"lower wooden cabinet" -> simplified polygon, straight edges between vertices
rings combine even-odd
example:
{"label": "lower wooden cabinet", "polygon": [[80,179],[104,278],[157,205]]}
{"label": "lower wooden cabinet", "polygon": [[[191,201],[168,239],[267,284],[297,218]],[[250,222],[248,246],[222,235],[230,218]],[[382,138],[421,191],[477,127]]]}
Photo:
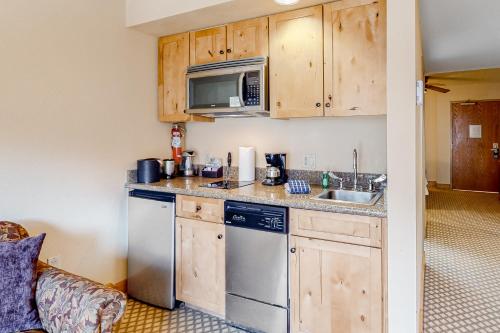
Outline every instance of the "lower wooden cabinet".
{"label": "lower wooden cabinet", "polygon": [[383,308],[382,293],[382,266],[381,249],[369,247],[295,236],[291,236],[291,311],[292,333],[382,333]]}
{"label": "lower wooden cabinet", "polygon": [[176,295],[177,299],[196,306],[222,316],[225,316],[225,240],[224,225],[211,222],[207,222],[177,217],[176,222]]}

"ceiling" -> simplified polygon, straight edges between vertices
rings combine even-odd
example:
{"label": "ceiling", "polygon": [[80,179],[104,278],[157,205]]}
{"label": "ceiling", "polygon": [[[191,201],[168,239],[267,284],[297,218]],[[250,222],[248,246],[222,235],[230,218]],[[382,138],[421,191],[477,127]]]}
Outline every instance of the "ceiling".
{"label": "ceiling", "polygon": [[500,68],[500,0],[421,0],[421,18],[425,68],[426,73],[438,73],[487,68]]}

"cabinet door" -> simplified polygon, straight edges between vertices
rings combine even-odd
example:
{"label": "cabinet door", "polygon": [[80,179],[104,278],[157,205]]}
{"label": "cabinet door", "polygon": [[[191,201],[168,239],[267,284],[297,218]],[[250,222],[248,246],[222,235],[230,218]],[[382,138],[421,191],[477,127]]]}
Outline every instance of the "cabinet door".
{"label": "cabinet door", "polygon": [[177,217],[176,220],[176,294],[178,299],[201,308],[224,316],[225,312],[225,250],[224,225],[210,222],[205,222]]}
{"label": "cabinet door", "polygon": [[161,37],[158,43],[158,115],[160,121],[169,122],[182,122],[195,120],[198,121],[211,121],[211,119],[205,117],[189,115],[184,113],[186,106],[186,71],[189,64],[189,32],[176,35]]}
{"label": "cabinet door", "polygon": [[323,37],[322,6],[313,7],[274,15],[269,17],[270,45],[270,101],[271,117],[276,118],[287,118],[323,116]]}
{"label": "cabinet door", "polygon": [[198,31],[190,32],[190,65],[199,65],[213,62],[226,61],[226,26],[222,26]]}
{"label": "cabinet door", "polygon": [[369,247],[291,236],[292,253],[290,260],[291,264],[292,332],[297,333],[382,333],[382,305],[381,250]]}
{"label": "cabinet door", "polygon": [[268,55],[268,17],[263,17],[254,19],[233,23],[227,25],[227,60],[233,60],[260,56],[267,57]]}
{"label": "cabinet door", "polygon": [[361,0],[353,1],[341,0],[324,6],[325,48],[325,115],[330,116],[341,116],[386,114],[386,11],[385,0]]}

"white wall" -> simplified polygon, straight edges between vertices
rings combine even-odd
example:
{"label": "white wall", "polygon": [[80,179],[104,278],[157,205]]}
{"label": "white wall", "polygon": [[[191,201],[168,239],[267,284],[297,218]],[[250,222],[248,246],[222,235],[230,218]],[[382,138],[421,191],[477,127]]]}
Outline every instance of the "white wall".
{"label": "white wall", "polygon": [[389,333],[415,333],[420,330],[419,313],[421,302],[421,292],[423,287],[421,278],[423,241],[423,184],[422,109],[416,106],[416,81],[422,78],[422,67],[417,0],[388,0],[388,104],[387,127],[387,159],[389,179],[388,188],[388,323]]}
{"label": "white wall", "polygon": [[[427,176],[430,181],[436,181],[440,184],[451,184],[451,102],[457,101],[472,100],[500,99],[500,82],[481,81],[479,78],[478,81],[461,81],[454,83],[454,81],[446,81],[446,88],[451,89],[449,93],[444,94],[428,90],[425,97],[427,106],[426,109],[426,168]],[[496,70],[498,73],[498,81],[500,81],[500,71]]]}
{"label": "white wall", "polygon": [[266,167],[264,152],[287,152],[287,167],[293,169],[304,169],[304,155],[313,153],[316,157],[316,170],[331,170],[352,172],[352,152],[354,148],[358,148],[359,164],[359,172],[386,173],[386,116],[373,116],[371,117],[348,117],[309,119],[276,120],[267,118],[228,119],[217,119],[215,123],[195,123],[187,124],[186,147],[194,150],[198,153],[197,162],[205,163],[207,154],[225,159],[228,151],[232,151],[234,158],[234,165],[238,165],[238,146],[256,146],[257,166]]}
{"label": "white wall", "polygon": [[162,156],[168,153],[168,126],[158,122],[156,116],[156,39],[125,28],[125,2],[121,0],[2,0],[0,14],[0,92],[0,219],[16,221],[26,226],[31,234],[46,232],[47,236],[42,252],[42,259],[61,254],[63,268],[101,282],[118,282],[126,277],[126,192],[124,188],[126,170],[132,168],[136,159],[149,156]]}

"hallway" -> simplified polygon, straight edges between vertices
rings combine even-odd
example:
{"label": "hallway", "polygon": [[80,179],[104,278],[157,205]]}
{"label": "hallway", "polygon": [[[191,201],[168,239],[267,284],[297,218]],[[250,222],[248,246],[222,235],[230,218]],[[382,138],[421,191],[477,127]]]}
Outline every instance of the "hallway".
{"label": "hallway", "polygon": [[451,191],[447,190],[432,190],[427,200],[427,237],[425,243],[426,258],[427,262],[425,280],[424,333],[456,332],[465,333],[491,333],[500,332],[500,202],[496,194]]}

